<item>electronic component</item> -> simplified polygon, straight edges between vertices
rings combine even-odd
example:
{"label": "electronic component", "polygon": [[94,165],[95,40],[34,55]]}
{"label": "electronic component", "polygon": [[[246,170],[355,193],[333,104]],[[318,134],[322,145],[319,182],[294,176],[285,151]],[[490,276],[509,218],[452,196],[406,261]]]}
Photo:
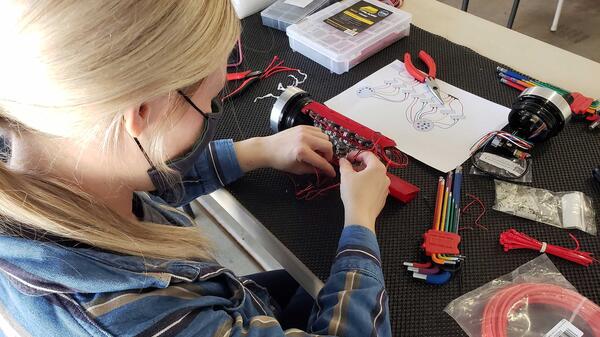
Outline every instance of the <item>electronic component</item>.
{"label": "electronic component", "polygon": [[[320,128],[329,138],[333,145],[334,154],[336,158],[344,157],[353,150],[374,152],[388,167],[404,167],[407,163],[407,157],[395,147],[396,143],[391,139],[317,102],[311,99],[308,93],[296,87],[288,87],[275,102],[270,117],[270,126],[273,131],[278,132],[299,125],[311,125]],[[404,203],[411,201],[417,195],[419,188],[389,173],[387,174],[391,181],[390,188],[390,194]]]}
{"label": "electronic component", "polygon": [[509,125],[507,129],[490,133],[483,137],[474,147],[473,165],[480,171],[500,179],[517,180],[523,180],[530,168],[530,151],[535,144],[546,140],[557,135],[571,118],[571,109],[567,100],[571,97],[565,98],[555,91],[545,87],[535,86],[526,89],[520,94],[516,101],[512,104],[508,119]]}
{"label": "electronic component", "polygon": [[543,141],[556,135],[562,130],[571,117],[571,110],[569,104],[566,99],[555,91],[551,89],[543,87],[531,87],[522,92],[517,99],[512,105],[508,120],[510,128],[514,131],[513,134],[530,142],[537,143]]}

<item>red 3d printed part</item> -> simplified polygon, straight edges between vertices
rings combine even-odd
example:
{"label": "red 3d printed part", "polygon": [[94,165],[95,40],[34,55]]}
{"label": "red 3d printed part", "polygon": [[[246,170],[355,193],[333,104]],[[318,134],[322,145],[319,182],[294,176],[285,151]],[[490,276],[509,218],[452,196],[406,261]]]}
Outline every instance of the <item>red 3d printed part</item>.
{"label": "red 3d printed part", "polygon": [[[312,125],[318,127],[328,136],[333,145],[335,157],[340,158],[345,156],[352,151],[370,151],[376,154],[388,167],[397,168],[406,166],[407,157],[396,148],[396,143],[391,139],[311,99],[308,93],[296,87],[288,87],[281,95],[275,103],[272,110],[270,120],[271,128],[275,133],[299,125]],[[418,187],[388,172],[391,181],[390,188],[390,195],[406,204],[415,198],[419,191]]]}

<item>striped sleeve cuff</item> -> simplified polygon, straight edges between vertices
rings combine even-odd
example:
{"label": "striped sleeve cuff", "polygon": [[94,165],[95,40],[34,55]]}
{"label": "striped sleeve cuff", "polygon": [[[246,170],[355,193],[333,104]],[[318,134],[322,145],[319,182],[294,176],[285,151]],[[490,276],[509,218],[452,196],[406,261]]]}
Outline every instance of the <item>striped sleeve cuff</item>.
{"label": "striped sleeve cuff", "polygon": [[337,252],[334,264],[332,268],[332,272],[352,270],[361,270],[380,280],[383,284],[383,274],[381,268],[381,256],[378,243],[375,234],[370,230],[362,226],[353,225],[345,227],[340,238]]}
{"label": "striped sleeve cuff", "polygon": [[378,243],[375,235],[372,231],[368,229],[363,226],[357,225],[352,225],[350,226],[346,226],[343,230],[339,242],[338,249],[338,253],[348,246],[358,246],[363,248],[367,251],[369,251],[380,261],[380,252]]}
{"label": "striped sleeve cuff", "polygon": [[244,175],[237,158],[234,147],[233,140],[229,139],[222,140],[216,140],[209,143],[209,156],[220,184],[224,186],[236,180]]}

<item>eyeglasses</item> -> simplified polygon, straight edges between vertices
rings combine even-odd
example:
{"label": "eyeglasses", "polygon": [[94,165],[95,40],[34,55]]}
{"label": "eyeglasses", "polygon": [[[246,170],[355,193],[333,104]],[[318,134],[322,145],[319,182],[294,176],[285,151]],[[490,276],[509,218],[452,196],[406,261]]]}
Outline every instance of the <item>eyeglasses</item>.
{"label": "eyeglasses", "polygon": [[223,112],[223,108],[222,105],[218,99],[213,99],[211,102],[211,107],[212,113],[207,113],[203,111],[185,94],[180,90],[176,91],[185,99],[188,104],[189,104],[199,113],[206,119],[220,119]]}
{"label": "eyeglasses", "polygon": [[[203,111],[186,95],[181,90],[177,90],[178,93],[199,113],[208,121],[216,121],[222,117],[223,109],[221,103],[218,99],[213,99],[211,102],[212,113],[207,113]],[[145,158],[149,164],[152,170],[156,170],[155,166],[145,150],[139,141],[137,137],[133,137],[135,142],[143,154]],[[204,125],[204,130],[201,139],[204,139],[207,132],[211,124],[213,129],[216,124],[213,122],[208,122],[208,125]]]}

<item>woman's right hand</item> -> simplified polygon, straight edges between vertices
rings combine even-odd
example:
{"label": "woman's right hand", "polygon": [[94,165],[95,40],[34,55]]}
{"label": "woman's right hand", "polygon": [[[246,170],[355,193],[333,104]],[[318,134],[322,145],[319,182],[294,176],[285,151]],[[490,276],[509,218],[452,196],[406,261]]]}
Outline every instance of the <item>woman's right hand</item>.
{"label": "woman's right hand", "polygon": [[357,156],[352,152],[348,157],[354,159],[365,167],[358,172],[346,158],[339,159],[341,184],[340,186],[341,196],[345,209],[345,225],[361,225],[375,231],[375,221],[385,204],[389,190],[390,180],[386,174],[387,170],[384,164],[372,152],[361,152]]}

